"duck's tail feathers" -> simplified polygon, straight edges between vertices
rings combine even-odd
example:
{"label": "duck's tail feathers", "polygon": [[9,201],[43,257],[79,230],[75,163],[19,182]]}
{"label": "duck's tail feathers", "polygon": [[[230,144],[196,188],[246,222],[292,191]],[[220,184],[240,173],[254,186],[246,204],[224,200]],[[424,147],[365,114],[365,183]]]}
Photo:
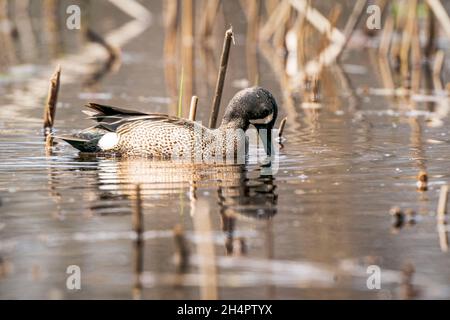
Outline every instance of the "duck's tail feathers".
{"label": "duck's tail feathers", "polygon": [[75,148],[82,152],[100,152],[101,150],[98,146],[98,142],[100,138],[85,139],[83,138],[73,136],[63,135],[61,136],[54,136],[54,138],[62,140],[68,143]]}

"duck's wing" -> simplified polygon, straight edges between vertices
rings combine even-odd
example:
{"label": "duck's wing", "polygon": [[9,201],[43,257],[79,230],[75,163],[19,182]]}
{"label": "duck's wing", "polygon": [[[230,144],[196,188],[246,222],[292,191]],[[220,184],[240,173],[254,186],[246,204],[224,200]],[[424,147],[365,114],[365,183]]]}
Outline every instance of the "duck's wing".
{"label": "duck's wing", "polygon": [[160,113],[146,113],[109,106],[94,103],[90,103],[85,106],[92,109],[84,112],[98,123],[97,127],[105,129],[112,132],[116,132],[118,128],[126,124],[137,121],[166,122],[181,126],[183,125],[187,126],[194,125],[192,121]]}

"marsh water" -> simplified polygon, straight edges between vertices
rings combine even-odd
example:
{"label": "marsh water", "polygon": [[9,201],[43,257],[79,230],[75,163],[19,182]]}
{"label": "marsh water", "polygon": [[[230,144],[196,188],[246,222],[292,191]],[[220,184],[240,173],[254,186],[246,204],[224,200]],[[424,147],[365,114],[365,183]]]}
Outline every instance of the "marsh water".
{"label": "marsh water", "polygon": [[[450,298],[450,258],[445,245],[448,229],[438,229],[435,215],[440,187],[450,180],[450,140],[447,94],[425,92],[408,102],[381,94],[383,85],[373,49],[353,47],[346,52],[340,67],[352,89],[342,90],[340,81],[333,77],[323,86],[320,108],[305,108],[298,98],[287,104],[270,60],[257,52],[258,83],[271,91],[278,101],[281,118],[288,117],[278,171],[271,175],[261,175],[261,166],[251,161],[247,166],[182,166],[167,162],[84,156],[60,141],[49,154],[44,147],[42,116],[49,78],[57,62],[63,67],[55,126],[56,134],[67,134],[92,125],[80,108],[89,100],[143,111],[175,114],[177,101],[168,88],[165,76],[163,5],[160,1],[143,2],[150,13],[146,21],[129,28],[130,37],[122,41],[122,64],[86,87],[86,83],[105,61],[94,54],[101,50],[85,40],[78,31],[64,29],[64,20],[55,28],[45,29],[39,1],[34,2],[31,17],[16,15],[16,26],[20,37],[8,40],[3,33],[0,85],[0,299],[78,299],[97,298],[189,299],[217,297],[224,299],[303,299],[352,298],[357,299]],[[231,51],[222,107],[248,80],[245,45],[246,21],[237,1],[227,1],[214,33],[217,42],[212,53],[216,70],[209,70],[199,53],[195,59],[196,82],[195,94],[199,96],[198,120],[208,121],[224,28],[232,23],[236,42]],[[91,28],[102,34],[112,35],[133,19],[108,1],[93,1],[81,4]],[[141,185],[144,221],[144,245],[136,246],[131,217],[137,182]],[[175,258],[177,250],[173,229],[178,225],[182,227],[190,258],[188,268],[180,271]],[[398,228],[393,227],[389,211],[392,206],[415,210],[416,221]],[[66,286],[67,268],[72,265],[80,266],[81,290],[69,290]],[[367,285],[370,265],[380,266],[382,288],[370,290]],[[417,191],[417,174],[424,169],[429,175],[428,191]],[[212,257],[213,265],[205,265],[204,254]],[[197,210],[204,212],[201,221],[196,221]],[[65,1],[60,1],[60,10],[64,13]],[[23,40],[28,26],[33,31]]]}

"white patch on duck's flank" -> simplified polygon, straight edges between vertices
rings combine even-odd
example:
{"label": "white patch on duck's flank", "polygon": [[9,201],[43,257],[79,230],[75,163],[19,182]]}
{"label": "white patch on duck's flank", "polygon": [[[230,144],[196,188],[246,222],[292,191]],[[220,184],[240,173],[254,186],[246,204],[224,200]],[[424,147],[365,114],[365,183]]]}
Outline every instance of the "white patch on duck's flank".
{"label": "white patch on duck's flank", "polygon": [[119,141],[119,137],[116,133],[112,132],[108,132],[99,140],[98,145],[103,151],[110,150],[114,148],[118,143]]}
{"label": "white patch on duck's flank", "polygon": [[273,113],[270,113],[269,115],[265,117],[260,119],[256,119],[250,120],[248,121],[252,124],[267,124],[272,121],[273,117]]}

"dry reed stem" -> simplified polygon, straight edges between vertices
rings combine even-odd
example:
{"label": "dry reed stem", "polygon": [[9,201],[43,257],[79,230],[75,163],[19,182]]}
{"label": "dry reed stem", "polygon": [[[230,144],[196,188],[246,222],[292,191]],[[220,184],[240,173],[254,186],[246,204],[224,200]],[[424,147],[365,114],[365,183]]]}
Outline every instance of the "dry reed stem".
{"label": "dry reed stem", "polygon": [[392,39],[394,28],[394,21],[392,17],[388,16],[386,19],[380,41],[379,50],[379,54],[382,56],[387,58],[389,53],[389,50]]}
{"label": "dry reed stem", "polygon": [[164,23],[165,27],[164,50],[165,68],[164,68],[166,83],[171,98],[175,98],[177,95],[177,77],[176,62],[177,38],[177,29],[178,25],[177,18],[178,8],[178,4],[177,0],[168,0],[164,2]]}
{"label": "dry reed stem", "polygon": [[433,66],[433,83],[436,91],[439,90],[443,90],[443,87],[441,78],[441,74],[443,66],[445,55],[443,50],[439,50],[435,55]]}
{"label": "dry reed stem", "polygon": [[290,5],[289,0],[284,0],[278,4],[276,8],[270,16],[260,32],[260,40],[268,40],[272,36],[282,23],[283,20],[290,10]]}
{"label": "dry reed stem", "polygon": [[258,63],[257,46],[259,23],[260,4],[260,0],[248,0],[247,17],[247,26],[246,49],[247,77],[252,85],[257,85],[258,75]]}
{"label": "dry reed stem", "polygon": [[207,0],[209,1],[204,1],[204,5],[201,16],[200,21],[200,32],[199,30],[200,37],[203,43],[207,43],[212,34],[214,25],[215,25],[215,20],[219,9],[220,1],[218,0]]}
{"label": "dry reed stem", "polygon": [[278,133],[279,139],[281,139],[283,134],[287,119],[287,117],[286,117],[284,118],[283,118],[281,122],[279,127],[279,131]]}
{"label": "dry reed stem", "polygon": [[192,96],[190,105],[189,120],[194,121],[196,120],[197,107],[198,101],[198,97],[196,96]]}
{"label": "dry reed stem", "polygon": [[50,79],[50,84],[48,94],[44,111],[44,132],[47,136],[52,130],[54,124],[54,120],[55,116],[59,90],[60,85],[60,81],[61,67],[58,65],[55,71]]}
{"label": "dry reed stem", "polygon": [[400,50],[401,74],[404,80],[409,77],[410,63],[409,56],[414,29],[416,14],[417,4],[417,0],[411,0],[408,6],[409,9],[405,28],[402,37],[401,45]]}
{"label": "dry reed stem", "polygon": [[337,59],[339,59],[346,47],[352,35],[364,12],[364,8],[366,7],[367,1],[368,0],[358,0],[355,5],[353,10],[348,20],[344,29],[343,33],[345,37],[345,41],[340,52],[337,57]]}
{"label": "dry reed stem", "polygon": [[307,1],[303,0],[290,0],[291,5],[299,12],[305,15],[308,22],[318,31],[323,34],[329,34],[330,45],[321,52],[317,57],[306,64],[304,70],[300,71],[297,75],[292,78],[291,83],[296,84],[303,83],[303,80],[309,77],[319,75],[324,66],[327,66],[335,62],[337,57],[340,53],[346,41],[345,37],[341,31],[336,28],[333,28],[329,20],[325,17],[317,10],[309,6]]}
{"label": "dry reed stem", "polygon": [[421,74],[421,51],[419,33],[419,26],[417,21],[415,21],[414,24],[412,39],[411,48],[411,88],[413,92],[418,92],[420,88]]}
{"label": "dry reed stem", "polygon": [[427,20],[427,42],[425,48],[425,56],[429,59],[435,51],[436,49],[436,19],[434,14],[430,6],[427,3],[427,11],[428,15]]}
{"label": "dry reed stem", "polygon": [[213,100],[213,104],[211,113],[209,121],[209,128],[215,128],[219,111],[220,105],[224,84],[228,63],[230,49],[233,38],[233,34],[232,27],[225,32],[225,34],[223,47],[221,57],[220,67],[216,84],[215,92]]}
{"label": "dry reed stem", "polygon": [[189,105],[189,97],[193,95],[195,83],[194,82],[195,77],[194,75],[195,71],[194,66],[194,0],[184,0],[181,2],[182,6],[182,22],[181,26],[182,40],[182,63],[183,69],[185,73],[184,78],[184,83],[183,85],[185,92],[183,96],[183,106]]}
{"label": "dry reed stem", "polygon": [[432,10],[435,16],[441,25],[441,26],[449,39],[450,37],[450,19],[445,9],[442,5],[442,3],[438,0],[426,0],[426,1],[428,5]]}

